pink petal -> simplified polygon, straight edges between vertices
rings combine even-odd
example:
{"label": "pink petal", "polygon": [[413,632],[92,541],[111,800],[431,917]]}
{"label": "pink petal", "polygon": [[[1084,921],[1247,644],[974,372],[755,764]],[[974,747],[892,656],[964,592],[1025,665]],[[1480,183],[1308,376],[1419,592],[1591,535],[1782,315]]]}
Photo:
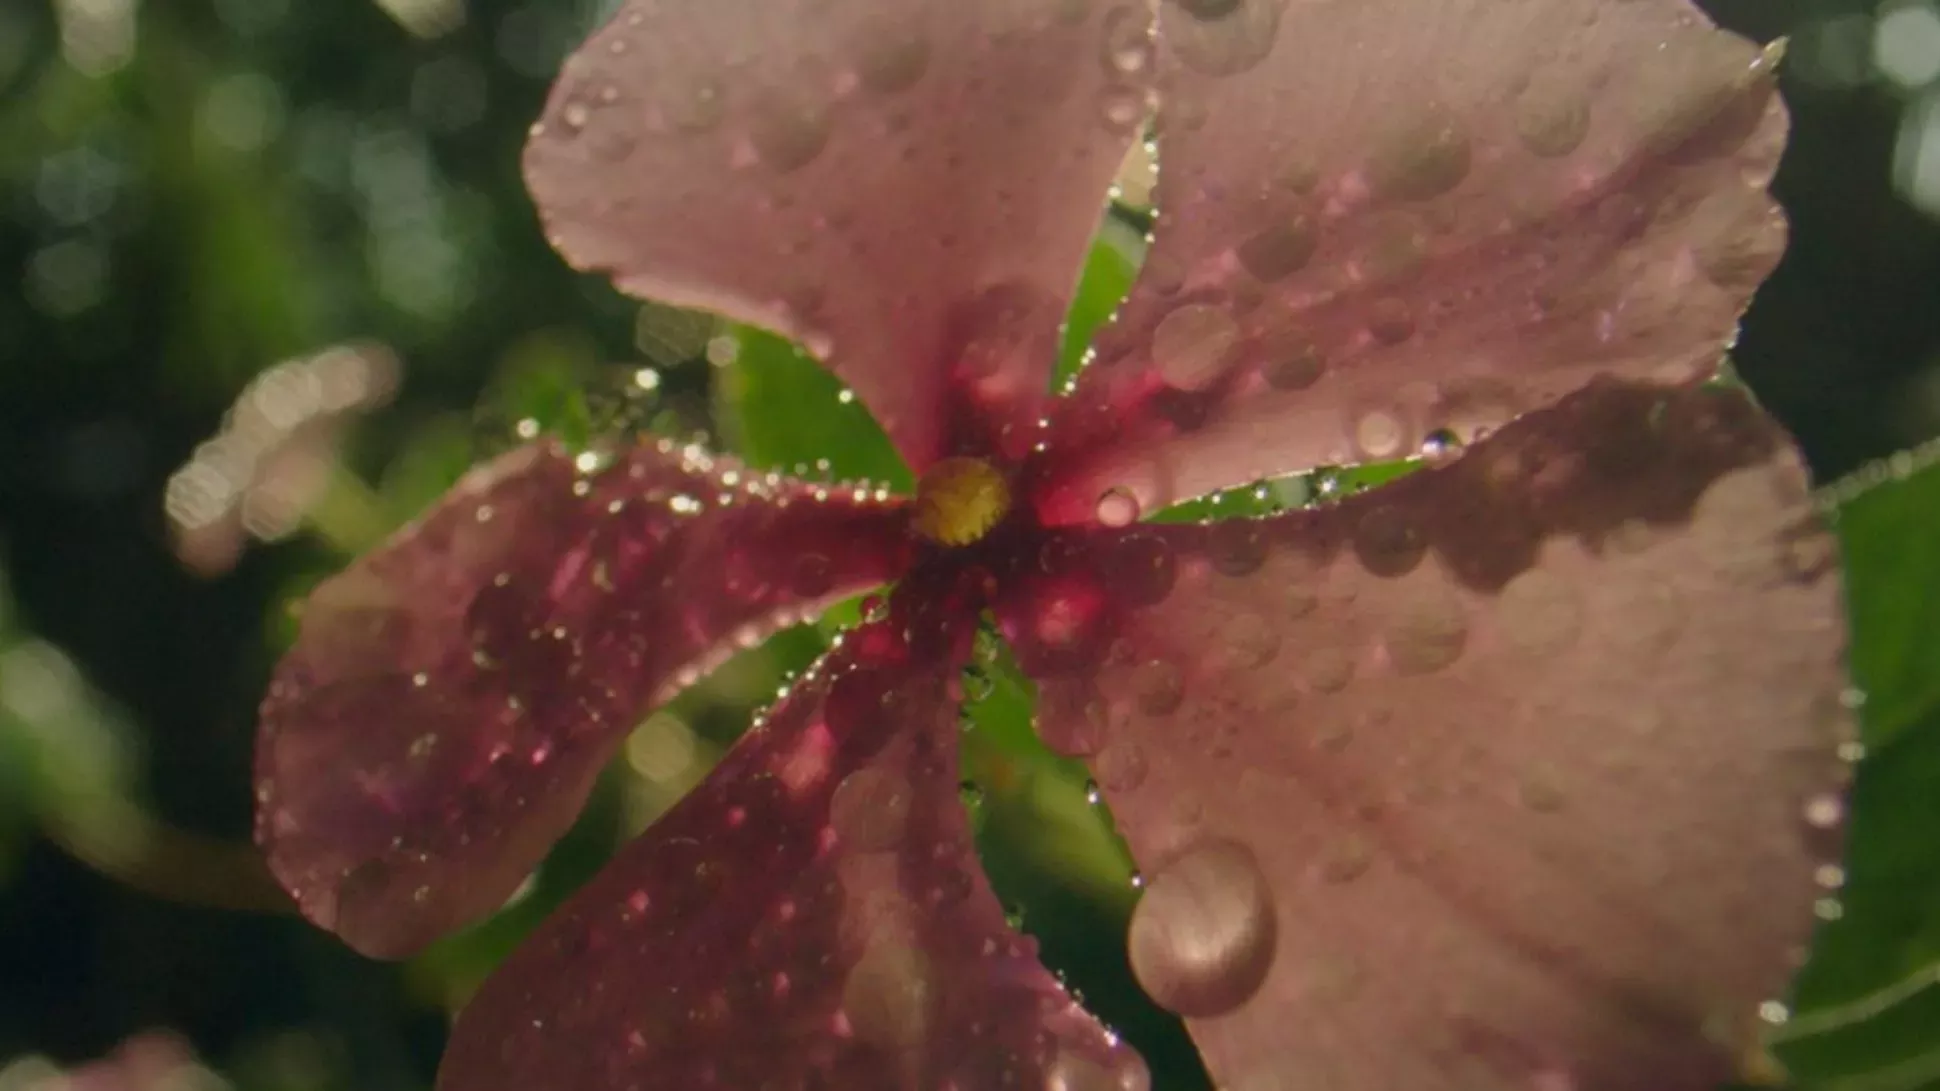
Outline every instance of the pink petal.
{"label": "pink petal", "polygon": [[611,271],[622,290],[670,303],[707,308],[799,338],[853,387],[918,472],[941,453],[1001,445],[1016,454],[1028,450],[1056,352],[1059,323],[1114,172],[1144,118],[1149,16],[1136,3],[1089,4],[1081,0],[769,0],[634,0],[570,59],[526,152],[527,176],[555,245],[580,268]]}
{"label": "pink petal", "polygon": [[1158,235],[1139,282],[1059,428],[1108,440],[1115,449],[1078,476],[1093,499],[1112,484],[1132,488],[1146,509],[1229,486],[1321,465],[1410,455],[1440,429],[1460,443],[1605,374],[1672,382],[1711,374],[1746,302],[1783,249],[1783,219],[1763,190],[1781,151],[1786,119],[1770,85],[1775,56],[1715,28],[1686,0],[1476,0],[1282,4],[1280,0],[1166,0],[1160,18],[1162,96]]}
{"label": "pink petal", "polygon": [[1460,460],[1329,507],[1264,521],[1118,531],[1103,555],[1136,554],[1164,578],[1157,604],[1129,611],[1115,647],[1092,672],[1056,684],[1092,695],[1045,705],[1046,737],[1085,750],[1148,881],[1127,939],[1133,967],[1155,1000],[1183,1014],[1222,1088],[1708,1090],[1750,1056],[1761,1003],[1775,1000],[1801,957],[1821,884],[1832,885],[1842,807],[1841,604],[1832,545],[1810,516],[1801,467],[1787,439],[1740,394],[1607,383],[1509,426]]}
{"label": "pink petal", "polygon": [[905,551],[900,503],[755,475],[662,442],[575,457],[549,444],[524,447],[472,472],[426,518],[318,588],[305,605],[301,637],[279,667],[260,716],[257,833],[274,871],[311,919],[372,956],[397,957],[499,906],[574,818],[603,763],[639,716],[730,652],[831,599],[893,577]]}
{"label": "pink petal", "polygon": [[507,961],[459,1016],[438,1086],[456,1091],[558,1087],[586,1091],[675,1088],[973,1091],[1050,1087],[1143,1091],[1149,1085],[1143,1064],[1080,1010],[1036,959],[1033,942],[1012,932],[982,875],[958,800],[956,711],[945,690],[954,668],[948,659],[916,659],[880,624],[858,631],[793,689],[700,786],[622,853]]}

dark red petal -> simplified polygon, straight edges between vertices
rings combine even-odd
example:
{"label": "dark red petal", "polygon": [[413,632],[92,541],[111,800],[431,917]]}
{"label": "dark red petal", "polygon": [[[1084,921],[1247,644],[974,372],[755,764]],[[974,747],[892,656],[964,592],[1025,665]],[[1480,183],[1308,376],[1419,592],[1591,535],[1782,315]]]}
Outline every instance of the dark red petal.
{"label": "dark red petal", "polygon": [[[1020,454],[1030,447],[1067,298],[1097,222],[1107,185],[1145,115],[1149,16],[1139,4],[1057,0],[736,0],[633,0],[570,59],[526,152],[526,174],[555,245],[578,267],[611,271],[623,290],[664,301],[709,309],[794,335],[851,384],[918,472],[948,446],[996,440]],[[977,433],[1017,427],[1006,439]]]}
{"label": "dark red petal", "polygon": [[1059,428],[1069,443],[1085,432],[1112,439],[1117,450],[1076,476],[1092,502],[1110,485],[1131,487],[1145,508],[1314,465],[1405,457],[1433,438],[1463,442],[1604,375],[1673,383],[1713,372],[1745,303],[1783,249],[1784,221],[1764,190],[1781,150],[1786,120],[1770,83],[1775,56],[1711,26],[1687,0],[1478,0],[1284,4],[1279,0],[1165,0],[1160,16],[1162,94],[1158,233],[1139,282]]}
{"label": "dark red petal", "polygon": [[1156,1000],[1184,1014],[1222,1088],[1569,1088],[1578,1091],[1707,1091],[1748,1057],[1761,1006],[1786,988],[1833,870],[1842,810],[1841,604],[1831,543],[1810,516],[1801,468],[1787,439],[1740,394],[1615,385],[1612,381],[1508,427],[1458,461],[1326,508],[1260,522],[1120,531],[1117,549],[1165,556],[1174,578],[1157,604],[1129,611],[1117,646],[1088,677],[1099,706],[1047,705],[1047,738],[1082,738],[1090,715],[1094,771],[1148,880],[1128,936],[1133,968]]}
{"label": "dark red petal", "polygon": [[506,962],[459,1017],[437,1086],[451,1091],[522,1091],[541,1086],[587,1091],[676,1088],[970,1091],[1047,1087],[1145,1091],[1144,1065],[1074,1004],[1037,960],[1032,941],[1011,931],[979,868],[958,797],[956,711],[945,690],[954,664],[913,658],[883,624],[859,631],[795,687],[702,784],[620,855]]}
{"label": "dark red petal", "polygon": [[664,442],[575,456],[549,445],[526,446],[474,471],[420,522],[320,586],[305,604],[301,637],[279,666],[260,716],[257,835],[273,869],[311,919],[373,956],[400,956],[500,905],[576,815],[599,769],[639,715],[731,652],[830,599],[892,578],[904,555],[902,506],[885,498],[766,478]]}

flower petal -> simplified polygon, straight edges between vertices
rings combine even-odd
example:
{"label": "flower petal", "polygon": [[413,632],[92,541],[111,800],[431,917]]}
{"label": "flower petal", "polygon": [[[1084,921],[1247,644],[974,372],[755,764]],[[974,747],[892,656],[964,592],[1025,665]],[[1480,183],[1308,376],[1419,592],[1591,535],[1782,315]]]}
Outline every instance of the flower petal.
{"label": "flower petal", "polygon": [[622,290],[681,305],[707,308],[797,337],[853,386],[918,473],[938,455],[998,444],[1019,454],[1028,449],[1056,356],[1058,329],[1113,173],[1145,117],[1149,14],[1138,3],[1088,4],[1080,0],[808,0],[633,0],[569,61],[526,152],[526,173],[555,245],[578,267],[611,271]]}
{"label": "flower petal", "polygon": [[1113,449],[1078,476],[1092,500],[1113,484],[1132,489],[1146,511],[1204,493],[1323,464],[1402,458],[1429,441],[1461,443],[1604,375],[1674,382],[1713,372],[1743,307],[1784,247],[1783,219],[1764,191],[1781,149],[1786,121],[1770,80],[1777,55],[1712,27],[1687,0],[1466,0],[1428,5],[1408,0],[1285,3],[1281,0],[1165,0],[1160,15],[1162,92],[1158,233],[1139,281],[1059,427],[1066,443],[1085,433]]}
{"label": "flower petal", "polygon": [[598,771],[647,705],[663,700],[729,652],[827,600],[892,578],[905,552],[901,506],[883,498],[760,477],[664,442],[573,456],[550,444],[524,447],[472,472],[420,522],[320,586],[305,604],[301,636],[278,668],[262,711],[257,763],[257,834],[273,869],[310,918],[368,955],[398,957],[500,905],[575,817]]}
{"label": "flower petal", "polygon": [[448,1089],[800,1088],[976,1091],[1045,1086],[1140,1091],[1149,1086],[1143,1063],[1080,1010],[1036,959],[1033,942],[1012,932],[982,875],[958,800],[956,711],[945,690],[954,666],[946,659],[917,660],[882,623],[854,632],[737,745],[708,779],[622,853],[505,963],[459,1017],[437,1086]]}
{"label": "flower petal", "polygon": [[1511,425],[1461,459],[1329,507],[1265,520],[1125,530],[1100,549],[1146,558],[1137,569],[1165,575],[1154,606],[1129,611],[1116,648],[1094,671],[1053,683],[1091,696],[1045,704],[1047,740],[1094,737],[1092,767],[1148,879],[1127,941],[1134,970],[1155,1000],[1185,1015],[1220,1086],[1238,1089],[1548,1087],[1596,1091],[1706,1091],[1754,1055],[1754,1029],[1801,959],[1817,898],[1829,897],[1843,805],[1842,615],[1832,545],[1810,517],[1800,464],[1780,431],[1738,393],[1625,386],[1610,380]]}

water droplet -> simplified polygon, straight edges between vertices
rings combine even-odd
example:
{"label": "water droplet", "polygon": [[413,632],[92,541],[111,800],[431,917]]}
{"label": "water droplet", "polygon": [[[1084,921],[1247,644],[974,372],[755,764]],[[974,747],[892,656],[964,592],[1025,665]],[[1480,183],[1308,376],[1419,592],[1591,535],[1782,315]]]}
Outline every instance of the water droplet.
{"label": "water droplet", "polygon": [[934,973],[923,953],[892,936],[878,935],[851,970],[842,993],[843,1010],[856,1036],[866,1042],[889,1049],[906,1049],[922,1041],[930,1023],[930,1006]]}
{"label": "water droplet", "polygon": [[787,173],[803,168],[816,159],[827,145],[831,130],[827,113],[820,107],[788,101],[772,101],[756,112],[749,133],[749,138],[761,160],[776,172]]}
{"label": "water droplet", "polygon": [[1398,457],[1409,449],[1411,436],[1407,423],[1396,413],[1377,409],[1362,413],[1355,421],[1352,434],[1354,445],[1364,458],[1375,460],[1386,460]]}
{"label": "water droplet", "polygon": [[1236,669],[1255,669],[1274,660],[1281,646],[1280,636],[1265,619],[1255,614],[1245,613],[1237,616],[1227,623],[1220,634],[1224,641],[1221,653],[1224,662]]}
{"label": "water droplet", "polygon": [[1561,811],[1566,801],[1563,791],[1546,771],[1537,770],[1525,775],[1518,786],[1519,797],[1523,806],[1536,813],[1551,814]]}
{"label": "water droplet", "polygon": [[902,839],[911,803],[912,791],[908,781],[895,772],[868,766],[849,774],[837,787],[830,801],[830,823],[842,840],[857,850],[867,852],[886,851],[898,847]]}
{"label": "water droplet", "polygon": [[1371,306],[1368,314],[1367,329],[1374,339],[1384,345],[1393,346],[1406,341],[1414,335],[1417,327],[1413,311],[1406,302],[1396,298],[1389,297],[1376,300]]}
{"label": "water droplet", "polygon": [[1321,869],[1322,875],[1328,882],[1341,883],[1351,882],[1366,874],[1373,861],[1373,845],[1365,838],[1356,834],[1348,834],[1333,845],[1323,861]]}
{"label": "water droplet", "polygon": [[1356,555],[1364,567],[1374,575],[1391,578],[1411,571],[1418,565],[1426,551],[1427,543],[1420,529],[1411,516],[1397,506],[1373,507],[1363,515],[1355,526],[1353,544]]}
{"label": "water droplet", "polygon": [[1235,250],[1235,255],[1243,267],[1257,279],[1269,283],[1282,279],[1304,268],[1312,258],[1318,246],[1318,232],[1312,218],[1304,214],[1296,214],[1286,220],[1263,229],[1242,242]]}
{"label": "water droplet", "polygon": [[1316,345],[1304,334],[1290,331],[1268,339],[1261,347],[1262,361],[1260,365],[1261,376],[1274,389],[1290,391],[1307,389],[1317,382],[1325,369],[1325,361]]}
{"label": "water droplet", "polygon": [[1094,780],[1087,780],[1085,788],[1087,803],[1093,806],[1099,805],[1103,799],[1099,784]]}
{"label": "water droplet", "polygon": [[1105,583],[1122,603],[1135,607],[1150,606],[1162,601],[1169,595],[1176,581],[1177,563],[1173,548],[1165,539],[1155,534],[1131,534],[1113,544],[1102,560],[1101,568]]}
{"label": "water droplet", "polygon": [[1192,18],[1188,20],[1168,20],[1165,29],[1168,44],[1181,62],[1191,69],[1212,76],[1231,76],[1254,67],[1271,52],[1277,35],[1282,3],[1277,0],[1171,0]]}
{"label": "water droplet", "polygon": [[1151,19],[1147,11],[1129,6],[1120,6],[1108,13],[1103,22],[1104,33],[1102,58],[1108,74],[1119,76],[1136,76],[1151,68],[1153,51]]}
{"label": "water droplet", "polygon": [[1815,796],[1808,801],[1803,812],[1803,818],[1807,825],[1816,830],[1824,831],[1837,829],[1843,822],[1845,817],[1845,802],[1838,794],[1826,793]]}
{"label": "water droplet", "polygon": [[1261,986],[1272,964],[1277,937],[1277,923],[1270,890],[1252,851],[1236,842],[1220,839],[1198,843],[1160,871],[1148,884],[1132,915],[1127,938],[1129,958],[1135,977],[1153,999],[1167,1009],[1189,1017],[1207,1017],[1230,1012],[1246,1002]]}
{"label": "water droplet", "polygon": [[1540,569],[1532,569],[1517,576],[1504,586],[1498,597],[1499,624],[1505,639],[1514,651],[1531,655],[1549,655],[1565,649],[1574,642],[1582,628],[1583,610],[1579,595],[1560,578]]}
{"label": "water droplet", "polygon": [[1134,696],[1140,709],[1148,715],[1159,716],[1171,713],[1179,707],[1183,699],[1183,679],[1177,667],[1163,660],[1150,660],[1134,670],[1131,681]]}
{"label": "water droplet", "polygon": [[1173,310],[1162,319],[1154,330],[1150,349],[1153,362],[1163,380],[1173,387],[1185,390],[1199,390],[1211,384],[1235,361],[1240,331],[1225,307],[1203,304],[1186,304]]}
{"label": "water droplet", "polygon": [[1237,578],[1258,571],[1267,557],[1269,545],[1264,524],[1250,519],[1231,519],[1215,523],[1208,528],[1206,549],[1208,558],[1215,569],[1223,575]]}
{"label": "water droplet", "polygon": [[1096,508],[1096,518],[1101,525],[1112,528],[1124,527],[1136,521],[1140,514],[1139,502],[1129,489],[1117,486],[1108,489],[1100,496]]}
{"label": "water droplet", "polygon": [[1444,195],[1457,187],[1467,177],[1471,163],[1471,147],[1467,134],[1452,116],[1437,108],[1431,108],[1384,134],[1367,164],[1368,183],[1373,192],[1382,199],[1396,201],[1421,201]]}
{"label": "water droplet", "polygon": [[589,108],[584,104],[577,101],[569,101],[561,111],[561,121],[567,129],[576,132],[582,129],[589,119]]}
{"label": "water droplet", "polygon": [[1431,464],[1438,464],[1450,461],[1459,454],[1462,446],[1461,439],[1449,428],[1438,428],[1429,432],[1421,444],[1420,453],[1423,460]]}
{"label": "water droplet", "polygon": [[708,132],[718,127],[725,115],[725,98],[721,85],[712,79],[702,78],[683,85],[675,90],[662,104],[667,121],[678,131],[693,134]]}
{"label": "water droplet", "polygon": [[1581,145],[1588,132],[1590,104],[1585,94],[1538,84],[1526,91],[1518,104],[1516,126],[1518,138],[1529,152],[1542,158],[1556,158],[1569,155]]}
{"label": "water droplet", "polygon": [[919,82],[927,72],[931,57],[931,48],[928,39],[886,23],[877,28],[876,38],[864,50],[857,67],[857,77],[862,87],[877,94],[892,94],[909,89]]}
{"label": "water droplet", "polygon": [[1137,744],[1128,740],[1111,743],[1095,759],[1095,767],[1100,783],[1107,789],[1114,791],[1130,791],[1142,785],[1148,772],[1148,764],[1142,748]]}
{"label": "water droplet", "polygon": [[1148,107],[1147,94],[1143,89],[1111,85],[1104,88],[1099,94],[1099,114],[1108,132],[1122,136],[1134,135],[1144,123]]}
{"label": "water droplet", "polygon": [[1332,646],[1304,649],[1301,657],[1303,673],[1310,688],[1317,693],[1335,693],[1344,689],[1353,677],[1355,666],[1353,658],[1340,648]]}
{"label": "water droplet", "polygon": [[1466,614],[1461,605],[1450,593],[1435,591],[1415,596],[1393,621],[1385,638],[1388,657],[1396,672],[1403,675],[1423,675],[1445,668],[1457,660],[1465,647],[1468,629]]}

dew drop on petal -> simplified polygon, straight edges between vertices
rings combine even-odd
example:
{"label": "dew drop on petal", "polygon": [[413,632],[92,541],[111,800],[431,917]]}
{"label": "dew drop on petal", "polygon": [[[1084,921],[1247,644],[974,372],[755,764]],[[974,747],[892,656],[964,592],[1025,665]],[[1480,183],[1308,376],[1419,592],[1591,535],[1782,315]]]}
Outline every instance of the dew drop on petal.
{"label": "dew drop on petal", "polygon": [[1058,1052],[1045,1073],[1044,1091],[1149,1091],[1151,1084],[1150,1074],[1142,1059],[1128,1050],[1111,1065],[1064,1048]]}
{"label": "dew drop on petal", "polygon": [[1268,555],[1268,542],[1263,524],[1252,519],[1231,519],[1215,523],[1209,528],[1206,548],[1208,557],[1215,569],[1222,574],[1233,577],[1246,576],[1258,570]]}
{"label": "dew drop on petal", "polygon": [[1096,508],[1096,518],[1101,525],[1112,528],[1125,527],[1136,521],[1140,514],[1140,504],[1131,491],[1122,487],[1115,486],[1108,489],[1100,496]]}
{"label": "dew drop on petal", "polygon": [[756,113],[749,132],[749,138],[762,162],[777,172],[788,173],[801,169],[815,160],[827,145],[831,130],[827,113],[822,108],[784,101],[769,102]]}
{"label": "dew drop on petal", "polygon": [[667,121],[678,131],[693,134],[709,132],[718,127],[725,116],[725,96],[721,85],[712,79],[702,78],[677,88],[661,105]]}
{"label": "dew drop on petal", "polygon": [[1543,158],[1556,158],[1569,155],[1581,145],[1588,132],[1590,103],[1582,93],[1538,85],[1524,93],[1517,107],[1516,126],[1518,139],[1530,153]]}
{"label": "dew drop on petal", "polygon": [[1424,675],[1441,669],[1457,661],[1465,647],[1468,629],[1466,614],[1458,601],[1445,592],[1416,595],[1390,624],[1385,640],[1389,661],[1397,672],[1404,675]]}
{"label": "dew drop on petal", "polygon": [[1325,369],[1325,361],[1316,345],[1304,334],[1288,333],[1266,340],[1262,346],[1263,357],[1260,366],[1261,374],[1270,387],[1280,390],[1303,390],[1312,386],[1319,380]]}
{"label": "dew drop on petal", "polygon": [[1353,545],[1357,558],[1370,573],[1383,577],[1394,577],[1407,573],[1417,566],[1426,552],[1426,542],[1420,529],[1409,515],[1399,508],[1383,506],[1370,509],[1360,519],[1354,528]]}
{"label": "dew drop on petal", "polygon": [[934,974],[923,953],[891,935],[877,935],[851,970],[843,990],[843,1012],[858,1039],[888,1049],[909,1048],[922,1040],[929,1027]]}
{"label": "dew drop on petal", "polygon": [[1135,607],[1153,605],[1163,600],[1171,593],[1177,577],[1177,561],[1173,548],[1165,539],[1153,534],[1134,534],[1114,544],[1102,561],[1101,566],[1106,585],[1120,601]]}
{"label": "dew drop on petal", "polygon": [[1550,655],[1567,648],[1574,642],[1582,629],[1583,609],[1580,597],[1567,583],[1549,572],[1533,569],[1517,576],[1504,586],[1498,597],[1499,623],[1505,639],[1514,651],[1527,655]]}
{"label": "dew drop on petal", "polygon": [[865,767],[850,774],[838,785],[831,799],[831,824],[843,841],[860,851],[873,852],[894,849],[901,843],[911,803],[911,785],[897,773],[874,767]]}
{"label": "dew drop on petal", "polygon": [[1148,105],[1146,93],[1139,88],[1111,85],[1100,91],[1098,104],[1099,116],[1108,132],[1118,135],[1131,135],[1137,132],[1145,120]]}
{"label": "dew drop on petal", "polygon": [[1261,986],[1272,963],[1277,937],[1277,922],[1270,889],[1251,850],[1233,840],[1213,839],[1195,844],[1152,877],[1132,915],[1127,938],[1129,959],[1136,978],[1152,999],[1169,1010],[1190,1017],[1207,1017],[1230,1012],[1247,1001]]}
{"label": "dew drop on petal", "polygon": [[1186,304],[1171,311],[1159,322],[1152,335],[1151,356],[1161,378],[1171,386],[1184,390],[1199,390],[1212,383],[1234,362],[1239,336],[1238,326],[1225,308],[1206,304]]}
{"label": "dew drop on petal", "polygon": [[1183,678],[1177,667],[1163,660],[1150,660],[1140,666],[1133,672],[1131,682],[1135,699],[1140,709],[1148,715],[1161,716],[1175,711],[1182,703],[1184,690]]}
{"label": "dew drop on petal", "polygon": [[1367,166],[1368,182],[1374,193],[1385,200],[1418,201],[1438,197],[1455,189],[1468,175],[1471,163],[1470,138],[1454,118],[1439,109],[1432,108],[1389,131],[1379,140]]}
{"label": "dew drop on petal", "polygon": [[1235,256],[1246,271],[1261,281],[1269,283],[1280,280],[1306,267],[1317,249],[1318,235],[1312,219],[1304,214],[1299,214],[1255,233],[1236,247]]}
{"label": "dew drop on petal", "polygon": [[1150,68],[1153,60],[1153,45],[1149,15],[1135,6],[1126,5],[1113,9],[1105,18],[1103,24],[1104,35],[1102,58],[1108,74],[1128,77],[1137,76]]}
{"label": "dew drop on petal", "polygon": [[871,42],[863,51],[857,67],[857,74],[861,87],[878,94],[891,94],[909,89],[919,82],[927,72],[931,57],[929,40],[916,34],[885,27],[878,40]]}
{"label": "dew drop on petal", "polygon": [[1130,791],[1142,785],[1149,770],[1147,759],[1142,748],[1135,742],[1124,740],[1108,744],[1095,759],[1095,768],[1099,782],[1104,788],[1113,791]]}

